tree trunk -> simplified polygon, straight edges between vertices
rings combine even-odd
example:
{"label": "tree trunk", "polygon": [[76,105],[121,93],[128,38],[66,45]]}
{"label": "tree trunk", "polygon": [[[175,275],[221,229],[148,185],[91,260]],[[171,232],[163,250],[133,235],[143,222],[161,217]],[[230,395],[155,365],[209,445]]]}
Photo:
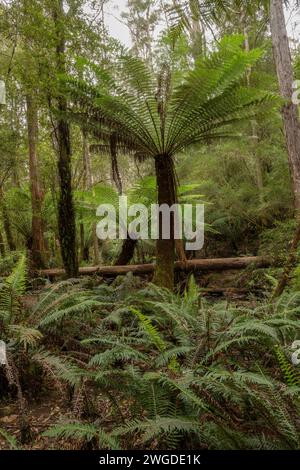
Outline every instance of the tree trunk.
{"label": "tree trunk", "polygon": [[298,224],[292,241],[288,258],[286,262],[282,276],[275,289],[272,296],[272,300],[275,300],[282,295],[290,279],[290,275],[297,261],[297,250],[300,240],[300,224]]}
{"label": "tree trunk", "polygon": [[130,237],[123,241],[121,250],[115,263],[113,264],[116,266],[120,266],[129,264],[134,255],[134,252],[137,244],[137,240],[131,239]]}
{"label": "tree trunk", "polygon": [[99,265],[100,261],[100,257],[99,242],[97,235],[97,225],[98,224],[94,223],[92,228],[93,232],[93,245],[94,259],[94,263],[97,265]]}
{"label": "tree trunk", "polygon": [[2,233],[0,230],[0,253],[2,257],[5,257],[5,245]]}
{"label": "tree trunk", "polygon": [[[78,262],[76,244],[76,232],[75,213],[72,190],[71,161],[70,128],[65,116],[67,109],[67,102],[62,92],[58,92],[57,104],[59,116],[57,126],[58,154],[58,169],[60,181],[60,191],[58,207],[58,224],[61,252],[62,258],[67,277],[77,277],[78,273]],[[59,73],[64,74],[66,70],[65,63],[65,52],[64,19],[63,0],[57,0],[57,8],[54,8],[54,20],[56,28],[57,42],[56,54],[57,60],[57,69]]]}
{"label": "tree trunk", "polygon": [[85,262],[89,262],[89,245],[85,243],[85,236],[84,225],[82,222],[80,225],[80,254],[81,260]]}
{"label": "tree trunk", "polygon": [[0,187],[0,203],[3,221],[3,224],[7,242],[10,251],[16,251],[16,246],[12,233],[11,226],[6,206],[4,199],[4,196],[2,187]]}
{"label": "tree trunk", "polygon": [[29,156],[30,190],[31,189],[32,221],[31,258],[32,268],[39,268],[43,266],[43,250],[44,246],[43,239],[42,204],[42,199],[43,199],[40,182],[40,178],[38,164],[37,148],[38,130],[38,120],[36,104],[33,96],[27,95],[26,99],[27,107],[27,122],[28,134]]}
{"label": "tree trunk", "polygon": [[195,4],[193,0],[189,0],[190,9],[192,14],[190,28],[190,34],[192,50],[192,55],[195,61],[200,57],[204,57],[206,53],[206,42],[205,33],[200,16],[197,10],[198,7],[195,8]]}
{"label": "tree trunk", "polygon": [[293,88],[293,72],[291,56],[282,0],[271,0],[271,30],[273,46],[273,50],[279,85],[281,95],[286,101],[282,109],[282,115],[286,140],[290,172],[292,177],[294,198],[294,203],[298,220],[298,224],[291,247],[289,256],[281,279],[273,295],[273,300],[282,294],[288,282],[290,273],[295,264],[297,248],[300,240],[300,137],[300,126],[298,109],[297,104],[292,102]]}
{"label": "tree trunk", "polygon": [[82,131],[83,143],[83,162],[84,172],[85,188],[89,190],[90,190],[93,184],[93,179],[91,169],[90,153],[89,148],[88,133],[84,130]]}
{"label": "tree trunk", "polygon": [[[262,164],[260,157],[256,150],[258,148],[259,140],[257,129],[258,125],[256,119],[251,120],[252,139],[252,143],[251,148],[253,149],[252,154],[254,159],[255,169],[255,176],[256,182],[259,192],[259,198],[262,205],[264,202],[264,197],[263,193],[264,185],[264,178]],[[242,6],[240,14],[241,22],[241,30],[244,36],[245,40],[245,51],[250,54],[249,29],[249,18],[247,15],[246,10],[244,6]],[[247,85],[250,89],[251,85],[251,79],[252,69],[253,68],[249,67],[246,74]],[[261,221],[264,226],[266,222],[263,216]]]}
{"label": "tree trunk", "polygon": [[271,30],[274,56],[279,84],[281,95],[286,101],[282,109],[282,114],[286,139],[289,164],[293,183],[295,207],[297,211],[300,211],[300,127],[298,109],[297,105],[292,102],[293,88],[293,72],[291,56],[286,26],[282,0],[271,0]]}
{"label": "tree trunk", "polygon": [[[111,167],[112,179],[116,187],[118,194],[121,196],[123,192],[123,186],[118,164],[117,145],[116,136],[113,132],[110,139],[110,145]],[[127,238],[123,241],[121,249],[119,254],[114,264],[116,266],[129,264],[134,255],[134,252],[137,245],[137,240],[131,239],[129,234],[127,231]]]}
{"label": "tree trunk", "polygon": [[[84,128],[82,132],[83,140],[83,163],[85,179],[85,187],[87,190],[91,190],[93,183],[93,177],[91,169],[91,165],[88,134]],[[94,264],[97,265],[101,262],[100,261],[99,242],[96,231],[97,224],[95,222],[92,226],[93,253],[94,255]],[[89,252],[88,247],[85,246],[81,251],[81,255],[83,260],[88,261],[89,259]],[[84,232],[84,228],[80,229]]]}
{"label": "tree trunk", "polygon": [[[163,220],[162,215],[160,212],[158,223],[158,239],[156,245],[156,267],[153,282],[162,287],[170,289],[174,289],[174,271],[175,251],[174,228],[174,214],[171,212],[170,221],[170,239],[163,239],[162,234]],[[170,207],[177,202],[176,193],[176,184],[173,159],[165,155],[158,155],[155,159],[155,164],[158,198],[158,203],[160,206],[164,204]]]}
{"label": "tree trunk", "polygon": [[119,195],[122,195],[123,191],[123,187],[121,178],[118,165],[117,154],[117,146],[116,135],[113,133],[110,138],[110,145],[111,165],[112,179],[116,186]]}

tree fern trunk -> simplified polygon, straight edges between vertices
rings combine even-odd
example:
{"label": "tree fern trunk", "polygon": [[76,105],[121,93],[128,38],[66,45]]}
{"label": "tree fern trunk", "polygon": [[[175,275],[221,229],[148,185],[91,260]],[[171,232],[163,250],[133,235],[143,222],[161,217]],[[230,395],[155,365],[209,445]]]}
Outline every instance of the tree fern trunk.
{"label": "tree fern trunk", "polygon": [[[58,207],[58,222],[59,234],[62,258],[66,273],[68,277],[77,277],[78,273],[78,264],[76,244],[76,232],[75,213],[72,190],[71,161],[70,128],[65,116],[67,109],[67,103],[63,93],[58,93],[57,105],[59,114],[57,126],[58,154],[58,169],[60,181],[60,193]],[[53,13],[54,20],[56,28],[57,42],[56,56],[57,58],[57,68],[60,74],[65,73],[65,55],[64,18],[63,4],[62,0],[57,0]]]}
{"label": "tree fern trunk", "polygon": [[[174,228],[174,214],[171,214],[170,221],[171,226],[170,233],[170,239],[164,240],[162,237],[162,215],[159,213],[159,238],[156,244],[156,264],[154,276],[154,282],[161,287],[172,289],[174,288],[174,273],[175,251]],[[174,166],[172,158],[164,155],[158,155],[155,160],[155,165],[158,196],[158,205],[167,204],[170,208],[176,201],[176,183],[174,171]]]}

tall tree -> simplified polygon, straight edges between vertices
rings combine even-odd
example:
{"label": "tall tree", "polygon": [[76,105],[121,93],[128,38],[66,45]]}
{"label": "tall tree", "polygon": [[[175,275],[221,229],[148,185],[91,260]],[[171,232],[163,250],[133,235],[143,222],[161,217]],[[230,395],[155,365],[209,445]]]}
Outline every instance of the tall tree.
{"label": "tall tree", "polygon": [[298,223],[291,245],[289,256],[281,278],[273,294],[274,299],[280,296],[283,292],[288,282],[290,273],[296,261],[296,253],[300,240],[300,136],[300,125],[298,107],[292,100],[293,94],[293,82],[294,82],[292,61],[285,19],[283,1],[281,0],[271,0],[270,7],[270,21],[274,55],[280,91],[285,102],[282,108],[282,116],[285,134],[290,171],[293,183],[294,201]]}
{"label": "tall tree", "polygon": [[284,98],[285,102],[282,108],[282,115],[286,140],[289,163],[293,184],[295,208],[299,213],[300,209],[300,128],[298,108],[297,104],[292,102],[293,90],[293,69],[288,36],[285,20],[284,9],[282,0],[271,0],[270,9],[270,19],[274,56],[281,95]]}
{"label": "tall tree", "polygon": [[[78,274],[78,262],[76,240],[76,232],[75,211],[72,190],[71,157],[71,152],[70,131],[69,124],[66,119],[67,107],[67,100],[62,90],[58,88],[57,104],[58,116],[56,132],[57,136],[58,158],[58,167],[60,186],[60,193],[58,207],[58,222],[61,253],[67,277],[76,277]],[[53,10],[53,16],[56,34],[56,60],[58,73],[62,74],[66,74],[65,50],[66,46],[64,21],[65,17],[63,6],[63,0],[55,0]]]}
{"label": "tall tree", "polygon": [[159,2],[151,0],[127,0],[127,11],[122,12],[122,16],[128,27],[130,32],[133,45],[132,51],[135,55],[140,57],[147,61],[151,66],[153,63],[153,49],[155,30],[159,20],[161,12],[161,10]]}
{"label": "tall tree", "polygon": [[32,229],[31,246],[30,246],[32,266],[34,268],[39,268],[43,266],[43,250],[44,249],[42,212],[43,196],[40,181],[40,175],[37,152],[38,130],[38,117],[36,100],[33,95],[28,94],[26,98],[27,110],[28,147],[29,149],[29,163],[30,185],[31,194],[32,216]]}

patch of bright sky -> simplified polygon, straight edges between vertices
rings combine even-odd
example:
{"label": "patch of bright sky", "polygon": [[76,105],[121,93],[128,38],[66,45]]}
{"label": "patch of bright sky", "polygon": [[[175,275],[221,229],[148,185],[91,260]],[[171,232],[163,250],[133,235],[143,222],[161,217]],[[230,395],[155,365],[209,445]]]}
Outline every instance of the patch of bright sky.
{"label": "patch of bright sky", "polygon": [[126,25],[122,21],[121,16],[121,12],[127,9],[126,8],[127,0],[122,0],[114,1],[116,0],[111,0],[104,6],[105,16],[105,23],[108,28],[111,35],[117,39],[126,46],[130,47],[132,44],[129,31]]}
{"label": "patch of bright sky", "polygon": [[[127,0],[109,0],[105,6],[105,21],[111,35],[116,38],[126,46],[130,47],[132,43],[131,40],[130,33],[126,25],[122,22],[121,13],[122,11],[126,10]],[[299,44],[300,38],[300,8],[294,8],[290,7],[286,12],[286,16],[288,28],[289,35],[292,41]]]}

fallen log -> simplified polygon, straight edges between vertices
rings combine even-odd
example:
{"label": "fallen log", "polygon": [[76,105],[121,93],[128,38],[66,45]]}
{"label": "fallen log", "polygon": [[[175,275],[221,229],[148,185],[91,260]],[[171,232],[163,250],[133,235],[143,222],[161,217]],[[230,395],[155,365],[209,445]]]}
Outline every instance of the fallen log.
{"label": "fallen log", "polygon": [[[250,266],[257,268],[264,268],[269,267],[274,263],[270,258],[258,257],[243,257],[239,258],[202,259],[191,260],[184,262],[175,262],[175,271],[192,272],[206,272],[230,270],[240,269],[244,269]],[[141,275],[152,274],[155,268],[155,264],[145,264],[141,265],[111,266],[97,266],[80,268],[79,273],[81,275],[94,275],[94,274],[105,277],[112,277],[120,275],[125,275],[130,272],[136,275]],[[41,270],[37,272],[37,275],[41,277],[55,278],[66,275],[64,269],[50,269],[46,270]]]}

